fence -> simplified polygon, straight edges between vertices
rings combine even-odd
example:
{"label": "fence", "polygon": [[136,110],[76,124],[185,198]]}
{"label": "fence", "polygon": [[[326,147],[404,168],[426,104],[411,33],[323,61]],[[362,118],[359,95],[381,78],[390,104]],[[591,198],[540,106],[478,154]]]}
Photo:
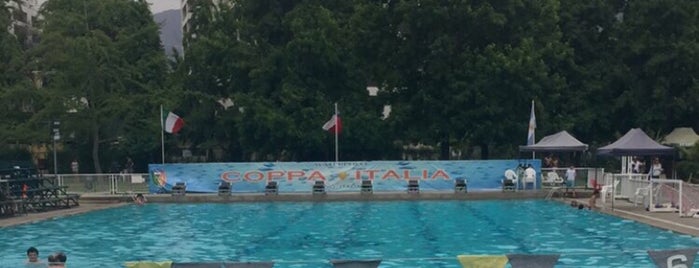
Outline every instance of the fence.
{"label": "fence", "polygon": [[[605,173],[603,168],[575,168],[576,174],[575,179],[572,186],[575,187],[593,188],[595,183],[602,181]],[[551,176],[555,174],[555,175],[565,181],[566,176],[567,168],[541,168],[541,174],[542,182],[547,182],[552,181]],[[556,186],[550,183],[544,183],[549,185],[543,185],[545,186]]]}
{"label": "fence", "polygon": [[[129,192],[148,192],[148,174],[134,173],[117,173],[113,174],[61,174],[57,175],[57,181],[59,186],[67,186],[67,192],[74,193],[82,193],[117,194]],[[53,175],[44,175],[48,177],[53,177]]]}

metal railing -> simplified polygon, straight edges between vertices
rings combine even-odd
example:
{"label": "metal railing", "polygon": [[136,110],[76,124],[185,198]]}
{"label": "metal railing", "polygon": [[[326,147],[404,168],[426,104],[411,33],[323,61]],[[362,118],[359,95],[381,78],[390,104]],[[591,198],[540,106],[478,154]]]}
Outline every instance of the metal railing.
{"label": "metal railing", "polygon": [[[148,174],[144,173],[115,173],[111,174],[58,174],[56,178],[59,186],[67,186],[67,192],[85,194],[93,193],[98,194],[120,194],[130,192],[148,192]],[[44,175],[47,177],[53,177],[53,175]]]}
{"label": "metal railing", "polygon": [[[576,187],[593,188],[595,182],[599,182],[602,181],[605,173],[603,168],[589,168],[575,167],[576,174],[575,179],[572,186]],[[541,179],[543,187],[559,186],[561,185],[553,185],[549,183],[543,183],[548,181],[547,176],[552,172],[556,173],[558,177],[564,180],[566,179],[566,173],[568,168],[541,168]]]}

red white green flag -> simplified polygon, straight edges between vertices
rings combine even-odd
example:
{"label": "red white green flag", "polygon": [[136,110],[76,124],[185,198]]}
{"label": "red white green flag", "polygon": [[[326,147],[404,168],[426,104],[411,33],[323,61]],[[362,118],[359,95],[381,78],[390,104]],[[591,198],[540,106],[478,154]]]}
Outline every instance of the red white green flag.
{"label": "red white green flag", "polygon": [[168,133],[174,133],[172,134],[179,132],[180,130],[184,125],[184,120],[180,117],[172,112],[169,112],[165,115],[164,113],[163,120],[163,130]]}
{"label": "red white green flag", "polygon": [[330,120],[329,120],[324,124],[322,128],[325,130],[330,132],[334,134],[339,134],[341,131],[342,127],[341,120],[339,114],[336,114],[332,116]]}

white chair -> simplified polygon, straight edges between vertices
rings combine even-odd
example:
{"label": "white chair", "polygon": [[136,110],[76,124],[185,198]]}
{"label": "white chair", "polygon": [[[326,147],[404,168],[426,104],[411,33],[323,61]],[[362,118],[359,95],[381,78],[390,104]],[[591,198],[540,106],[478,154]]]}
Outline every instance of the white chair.
{"label": "white chair", "polygon": [[548,183],[553,184],[559,185],[564,183],[564,182],[563,178],[560,177],[557,172],[553,171],[551,171],[547,173],[546,180]]}
{"label": "white chair", "polygon": [[614,194],[613,191],[617,188],[619,184],[619,180],[615,180],[613,184],[614,185],[606,185],[602,186],[600,193],[602,202],[603,204],[607,202],[606,201],[607,195],[611,195],[613,199]]}
{"label": "white chair", "polygon": [[526,189],[526,185],[530,183],[532,184],[532,188],[534,188],[536,183],[536,172],[533,168],[529,167],[530,168],[525,169],[524,176],[522,181],[523,187],[523,189]]}
{"label": "white chair", "polygon": [[511,169],[507,169],[504,174],[504,178],[502,181],[502,190],[505,191],[512,191],[516,190],[518,182],[518,177],[516,173]]}
{"label": "white chair", "polygon": [[641,199],[642,204],[645,204],[646,200],[646,199],[649,195],[650,191],[650,185],[647,185],[649,186],[638,188],[637,188],[634,194],[634,196],[633,203],[635,207],[639,203],[638,200],[640,197]]}

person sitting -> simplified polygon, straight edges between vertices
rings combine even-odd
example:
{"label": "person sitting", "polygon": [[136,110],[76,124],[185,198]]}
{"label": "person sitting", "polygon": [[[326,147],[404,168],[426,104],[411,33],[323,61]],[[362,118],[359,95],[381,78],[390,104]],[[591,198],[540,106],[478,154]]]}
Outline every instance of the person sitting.
{"label": "person sitting", "polygon": [[137,195],[133,197],[133,201],[138,205],[144,205],[147,201],[146,197],[143,194],[139,193]]}
{"label": "person sitting", "polygon": [[58,252],[49,256],[48,259],[49,264],[48,265],[49,268],[62,268],[66,267],[67,256],[62,252]]}

